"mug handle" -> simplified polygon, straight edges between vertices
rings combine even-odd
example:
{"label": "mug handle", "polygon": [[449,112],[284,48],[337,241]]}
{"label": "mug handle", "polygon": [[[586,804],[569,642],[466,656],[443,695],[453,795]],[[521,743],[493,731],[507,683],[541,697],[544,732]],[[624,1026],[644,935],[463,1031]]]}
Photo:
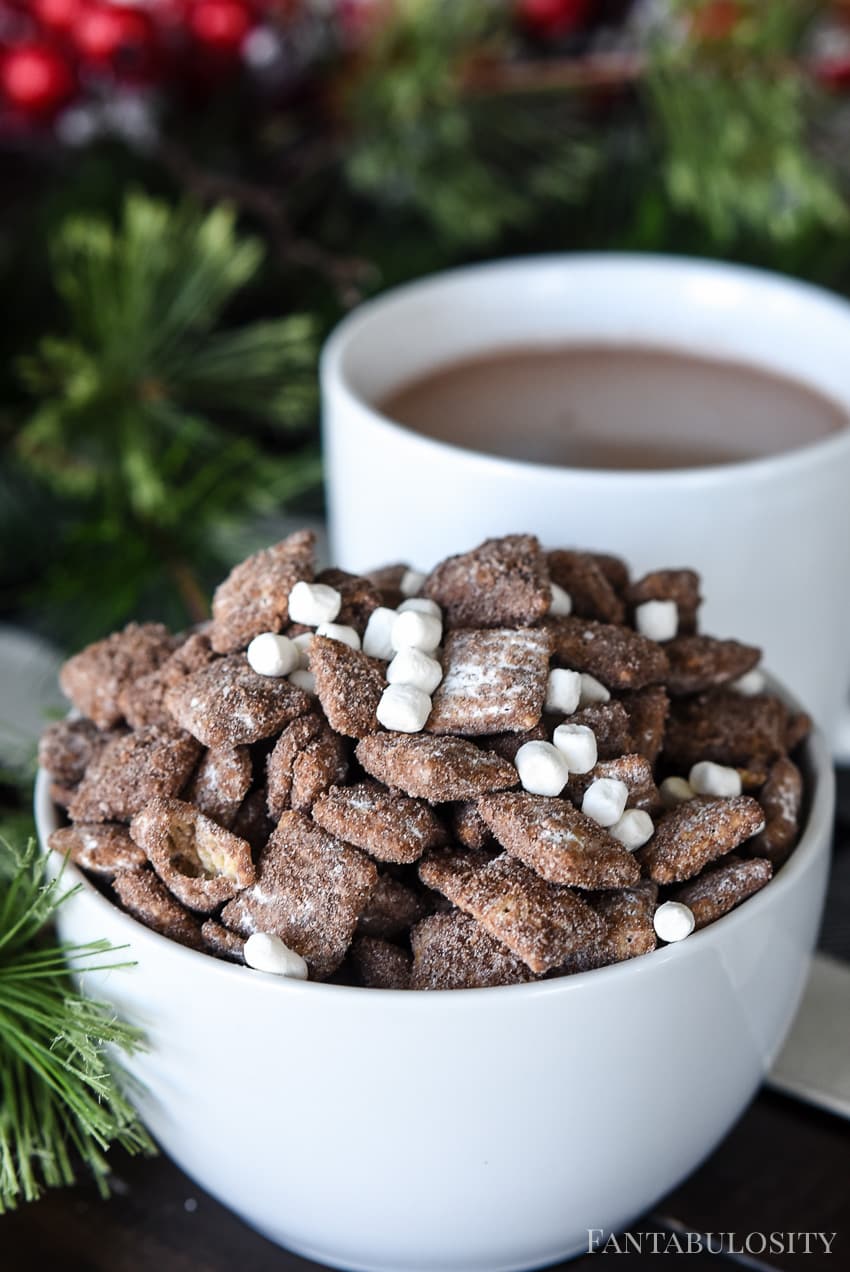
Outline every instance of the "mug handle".
{"label": "mug handle", "polygon": [[839,721],[833,748],[833,757],[836,763],[841,766],[850,766],[850,705],[849,703]]}

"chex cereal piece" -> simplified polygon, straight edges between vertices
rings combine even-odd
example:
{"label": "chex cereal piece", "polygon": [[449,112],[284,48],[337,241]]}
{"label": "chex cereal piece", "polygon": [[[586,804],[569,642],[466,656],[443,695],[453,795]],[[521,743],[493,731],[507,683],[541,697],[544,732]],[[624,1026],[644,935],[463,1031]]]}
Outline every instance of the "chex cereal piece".
{"label": "chex cereal piece", "polygon": [[544,725],[540,723],[527,731],[516,733],[501,733],[484,736],[476,739],[477,744],[507,761],[513,763],[519,749],[529,741],[547,741],[547,733]]}
{"label": "chex cereal piece", "polygon": [[640,874],[639,867],[631,854],[621,846],[600,826],[566,800],[522,793],[506,793],[486,796],[478,801],[479,812],[501,845],[548,882],[586,889],[599,889],[623,887],[636,883]]}
{"label": "chex cereal piece", "polygon": [[664,745],[664,755],[674,769],[687,772],[694,763],[706,759],[735,766],[757,767],[759,763],[777,758],[784,752],[788,710],[778,698],[763,694],[745,697],[731,689],[721,689],[692,698],[673,700]]}
{"label": "chex cereal piece", "polygon": [[165,887],[151,869],[120,872],[111,884],[124,909],[141,923],[162,935],[196,950],[202,950],[204,946],[199,918],[184,907]]}
{"label": "chex cereal piece", "polygon": [[215,657],[211,648],[207,632],[202,630],[190,634],[160,667],[132,681],[123,688],[117,700],[128,725],[136,729],[150,724],[167,725],[174,723],[165,705],[165,696],[169,688],[177,684],[187,676],[212,662]]}
{"label": "chex cereal piece", "polygon": [[761,657],[761,650],[733,640],[721,640],[708,636],[688,635],[679,637],[664,644],[670,667],[666,682],[669,692],[675,695],[694,694],[718,687],[736,679],[757,665]]}
{"label": "chex cereal piece", "polygon": [[803,795],[803,779],[799,768],[788,757],[782,757],[774,763],[758,797],[765,815],[766,822],[764,830],[746,846],[755,855],[766,858],[776,867],[786,860],[795,844],[799,833],[800,818]]}
{"label": "chex cereal piece", "polygon": [[595,551],[586,553],[599,567],[611,585],[618,594],[624,596],[629,586],[630,580],[629,568],[626,562],[621,558],[612,554]]}
{"label": "chex cereal piece", "polygon": [[90,645],[67,661],[61,669],[59,679],[62,690],[78,710],[102,729],[107,729],[121,721],[123,714],[118,701],[122,690],[141,676],[157,669],[172,653],[176,641],[161,623],[130,623],[121,631]]}
{"label": "chex cereal piece", "polygon": [[658,888],[652,881],[644,880],[632,888],[600,893],[593,901],[593,908],[604,924],[605,931],[602,943],[607,963],[619,962],[652,951],[657,944],[653,923],[653,915],[657,901]]}
{"label": "chex cereal piece", "polygon": [[205,815],[221,825],[229,828],[250,789],[252,781],[252,762],[249,748],[245,746],[231,747],[216,747],[208,749],[203,756],[190,782],[182,793],[182,798],[195,805]]}
{"label": "chex cereal piece", "polygon": [[666,691],[661,685],[654,685],[623,696],[622,703],[628,713],[631,738],[630,746],[624,749],[632,750],[642,755],[654,764],[663,746],[666,724],[671,702]]}
{"label": "chex cereal piece", "polygon": [[447,838],[445,828],[427,804],[371,781],[365,781],[349,787],[334,786],[318,799],[313,808],[313,818],[323,828],[367,852],[380,861],[407,865],[417,860],[428,850],[444,844]]}
{"label": "chex cereal piece", "polygon": [[114,739],[103,748],[88,768],[69,805],[69,815],[74,822],[128,822],[151,799],[157,796],[173,796],[181,791],[195,766],[202,747],[195,739],[179,728],[161,729],[150,726]]}
{"label": "chex cereal piece", "polygon": [[386,685],[384,663],[359,651],[353,650],[340,642],[316,636],[310,647],[310,669],[316,679],[316,690],[323,710],[332,729],[348,737],[362,738],[380,728],[376,712]]}
{"label": "chex cereal piece", "polygon": [[697,797],[682,803],[658,820],[653,838],[638,854],[642,866],[654,881],[663,884],[685,881],[694,877],[710,862],[733,850],[764,828],[765,820],[761,807],[753,797],[743,795],[730,798]]}
{"label": "chex cereal piece", "polygon": [[335,783],[345,781],[348,766],[345,742],[330,730],[323,718],[315,712],[294,721],[283,730],[266,762],[268,814],[275,822],[288,807],[308,813],[320,795]]}
{"label": "chex cereal piece", "polygon": [[42,734],[38,746],[38,763],[58,783],[73,787],[81,780],[88,766],[115,734],[102,731],[89,719],[65,719],[49,725]]}
{"label": "chex cereal piece", "polygon": [[248,795],[238,811],[230,828],[232,832],[249,843],[253,853],[258,853],[265,845],[274,828],[274,824],[267,814],[267,791],[263,788],[259,788]]}
{"label": "chex cereal piece", "polygon": [[697,613],[701,600],[699,575],[691,569],[663,569],[650,572],[630,585],[627,591],[627,600],[634,607],[651,600],[671,600],[676,603],[678,611],[678,628],[680,635],[696,632]]}
{"label": "chex cereal piece", "polygon": [[290,591],[298,581],[312,581],[314,568],[313,560],[315,537],[310,531],[299,531],[280,542],[256,553],[237,565],[215,591],[212,605],[213,623],[211,631],[211,643],[215,652],[227,654],[246,647],[253,637],[263,632],[281,632],[288,620],[288,600]]}
{"label": "chex cereal piece", "polygon": [[410,989],[412,956],[399,946],[380,938],[370,937],[357,937],[352,944],[350,954],[351,961],[361,985],[366,988],[389,989]]}
{"label": "chex cereal piece", "polygon": [[413,960],[410,988],[417,990],[453,990],[526,983],[536,978],[525,963],[469,916],[455,910],[449,913],[432,915],[418,923],[411,933]]}
{"label": "chex cereal piece", "polygon": [[370,615],[375,609],[384,604],[380,591],[369,578],[356,575],[340,569],[330,568],[322,571],[316,577],[316,582],[331,587],[341,594],[341,607],[335,620],[336,624],[351,627],[362,637]]}
{"label": "chex cereal piece", "polygon": [[253,671],[240,653],[217,661],[184,678],[166,692],[165,703],[172,716],[179,724],[207,747],[234,746],[251,743],[278,733],[287,723],[310,710],[314,700],[287,680],[262,676]]}
{"label": "chex cereal piece", "polygon": [[480,813],[477,802],[467,801],[452,805],[449,822],[453,839],[464,847],[479,850],[492,847],[495,842],[492,832]]}
{"label": "chex cereal piece", "polygon": [[719,865],[706,870],[695,879],[672,891],[671,899],[688,906],[694,916],[695,928],[699,929],[714,921],[760,890],[772,878],[773,868],[770,861],[760,857],[743,860],[734,856],[726,859]]}
{"label": "chex cereal piece", "polygon": [[596,738],[598,758],[602,760],[610,759],[632,750],[632,735],[629,715],[622,703],[617,700],[601,703],[593,703],[573,713],[570,717],[569,723],[586,726],[592,730]]}
{"label": "chex cereal piece", "polygon": [[401,563],[396,563],[373,570],[367,571],[364,577],[376,588],[380,596],[380,604],[385,607],[395,609],[405,598],[405,594],[402,590],[401,585],[402,581],[409,570],[408,565]]}
{"label": "chex cereal piece", "polygon": [[207,949],[216,956],[237,962],[244,962],[244,940],[236,933],[225,927],[214,919],[206,919],[201,926],[201,936]]}
{"label": "chex cereal piece", "polygon": [[125,825],[105,823],[78,823],[52,832],[48,840],[49,847],[63,856],[67,854],[75,864],[93,874],[110,879],[120,871],[141,869],[147,865],[145,852],[134,843]]}
{"label": "chex cereal piece", "polygon": [[495,629],[458,631],[449,635],[445,643],[443,658],[444,677],[434,692],[432,710],[426,726],[429,732],[474,735],[527,731],[537,725],[542,714],[548,679],[551,641],[544,629]]}
{"label": "chex cereal piece", "polygon": [[247,888],[225,906],[221,921],[246,937],[257,930],[275,935],[307,961],[312,979],[326,979],[340,966],[351,941],[356,922],[376,881],[377,869],[365,855],[324,832],[304,814],[287,810],[260,855],[255,886]]}
{"label": "chex cereal piece", "polygon": [[546,558],[551,580],[571,596],[573,613],[580,617],[586,617],[612,623],[622,623],[625,618],[625,605],[615,590],[597,558],[591,553],[575,551],[558,550],[547,552]]}
{"label": "chex cereal piece", "polygon": [[377,880],[358,919],[357,934],[385,938],[400,937],[429,911],[422,894],[388,873],[379,871]]}
{"label": "chex cereal piece", "polygon": [[130,823],[131,837],[144,851],[157,874],[172,894],[190,909],[208,913],[234,896],[236,892],[253,884],[256,877],[249,844],[207,817],[193,805],[177,799],[158,797],[149,801]]}
{"label": "chex cereal piece", "polygon": [[504,943],[535,972],[542,973],[562,964],[578,951],[599,939],[603,926],[591,909],[571,890],[549,884],[508,853],[492,860],[470,853],[436,853],[419,864],[419,876],[425,884],[442,892],[448,899],[475,919],[494,937]]}
{"label": "chex cereal piece", "polygon": [[547,626],[553,636],[553,648],[556,660],[569,668],[591,674],[610,689],[636,689],[665,680],[669,670],[667,658],[663,648],[640,634],[623,627],[570,616],[548,620]]}
{"label": "chex cereal piece", "polygon": [[396,787],[408,794],[435,803],[469,800],[487,792],[515,785],[519,779],[515,767],[494,754],[483,751],[467,740],[450,736],[408,735],[384,733],[361,739],[356,748],[356,756],[365,771],[386,785]]}
{"label": "chex cereal piece", "polygon": [[663,802],[655,782],[652,766],[646,758],[636,753],[628,753],[609,760],[601,761],[585,774],[571,775],[567,794],[574,802],[580,803],[586,791],[593,782],[606,779],[624,783],[628,790],[627,807],[631,809],[641,809],[655,813],[661,808]]}
{"label": "chex cereal piece", "polygon": [[551,600],[550,583],[545,557],[536,538],[528,535],[512,535],[486,541],[472,551],[446,559],[433,570],[424,583],[423,594],[442,606],[446,626],[450,628],[510,627],[531,625],[548,613]]}

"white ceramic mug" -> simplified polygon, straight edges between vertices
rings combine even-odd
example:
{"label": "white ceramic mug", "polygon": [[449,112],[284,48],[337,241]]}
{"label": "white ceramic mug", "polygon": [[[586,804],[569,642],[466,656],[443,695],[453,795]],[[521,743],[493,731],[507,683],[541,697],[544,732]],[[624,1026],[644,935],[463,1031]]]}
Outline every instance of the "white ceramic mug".
{"label": "white ceramic mug", "polygon": [[776,275],[734,266],[679,258],[610,254],[542,256],[470,267],[415,282],[362,305],[338,326],[326,345],[322,361],[323,418],[332,560],[358,571],[393,559],[428,568],[443,555],[472,547],[488,535],[534,531],[546,545],[585,547],[622,554],[638,574],[659,566],[694,566],[704,579],[703,629],[719,636],[733,636],[762,645],[768,666],[796,692],[840,749],[850,751],[845,705],[850,681],[850,428],[799,449],[741,463],[658,471],[589,470],[530,463],[463,449],[413,432],[382,416],[373,405],[401,384],[459,358],[528,345],[624,342],[744,362],[797,379],[850,409],[850,304],[823,291]]}

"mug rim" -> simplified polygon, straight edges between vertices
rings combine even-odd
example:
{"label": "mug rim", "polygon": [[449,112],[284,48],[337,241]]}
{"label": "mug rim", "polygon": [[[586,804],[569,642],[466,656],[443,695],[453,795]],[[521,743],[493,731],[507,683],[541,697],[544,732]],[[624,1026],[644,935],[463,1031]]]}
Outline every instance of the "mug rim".
{"label": "mug rim", "polygon": [[[322,346],[319,367],[321,393],[340,394],[345,407],[367,416],[371,426],[389,435],[402,434],[408,444],[505,474],[521,472],[525,481],[551,476],[576,478],[609,486],[658,483],[698,486],[768,478],[790,466],[797,470],[827,462],[850,451],[850,391],[846,404],[801,375],[787,377],[842,407],[849,419],[837,433],[766,455],[712,464],[664,468],[631,469],[569,466],[504,456],[428,436],[388,416],[353,387],[343,365],[350,341],[387,309],[443,287],[490,274],[543,273],[553,269],[616,269],[634,272],[657,268],[669,276],[720,277],[793,294],[835,311],[835,317],[846,321],[850,338],[850,301],[822,287],[771,270],[695,256],[636,252],[554,252],[493,259],[440,271],[394,286],[360,303],[333,328]],[[757,367],[763,364],[742,354],[741,363]],[[431,370],[451,364],[445,359],[435,361]]]}
{"label": "mug rim", "polygon": [[[34,790],[34,815],[40,850],[49,860],[51,873],[69,882],[69,890],[76,890],[99,911],[111,915],[115,922],[129,925],[127,945],[152,948],[180,963],[187,970],[219,977],[234,987],[249,972],[253,972],[256,986],[269,994],[321,995],[325,1002],[334,998],[364,1003],[394,1003],[394,1009],[421,1010],[422,999],[464,1010],[503,1000],[505,995],[554,996],[581,991],[589,977],[606,977],[609,984],[614,980],[650,974],[675,958],[694,956],[711,944],[722,947],[726,932],[750,915],[753,922],[762,909],[775,903],[781,895],[795,887],[821,852],[829,852],[835,801],[835,773],[824,735],[815,727],[804,744],[805,776],[810,797],[806,819],[798,842],[787,861],[761,890],[715,921],[692,933],[685,942],[672,943],[640,956],[578,973],[512,985],[421,991],[383,989],[305,981],[265,974],[183,945],[153,930],[109,900],[69,858],[60,859],[47,845],[48,835],[60,825],[57,810],[50,796],[50,776],[43,768],[38,770]],[[801,709],[793,697],[770,676],[768,683],[792,709]],[[75,970],[84,975],[84,965]]]}

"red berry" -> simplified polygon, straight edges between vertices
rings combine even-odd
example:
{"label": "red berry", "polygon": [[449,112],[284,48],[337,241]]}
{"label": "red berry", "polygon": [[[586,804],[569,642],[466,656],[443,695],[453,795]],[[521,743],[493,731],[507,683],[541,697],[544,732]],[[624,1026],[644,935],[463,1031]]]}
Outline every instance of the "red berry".
{"label": "red berry", "polygon": [[62,55],[48,46],[35,42],[30,42],[13,48],[7,52],[0,63],[0,93],[15,110],[32,117],[50,117],[72,96],[74,89],[74,78],[70,65]]}
{"label": "red berry", "polygon": [[83,5],[82,0],[31,0],[30,8],[33,16],[43,29],[60,34],[67,34],[72,30],[82,11]]}
{"label": "red berry", "polygon": [[221,53],[237,54],[254,23],[252,12],[248,5],[239,0],[197,0],[189,13],[189,28],[198,42]]}
{"label": "red berry", "polygon": [[564,36],[582,28],[589,16],[593,0],[518,0],[518,14],[522,23],[534,33],[548,38]]}
{"label": "red berry", "polygon": [[132,81],[143,81],[152,77],[159,65],[159,50],[156,26],[149,14],[142,9],[108,3],[88,4],[82,11],[73,31],[73,38],[81,57],[92,66],[112,72],[120,78]]}

